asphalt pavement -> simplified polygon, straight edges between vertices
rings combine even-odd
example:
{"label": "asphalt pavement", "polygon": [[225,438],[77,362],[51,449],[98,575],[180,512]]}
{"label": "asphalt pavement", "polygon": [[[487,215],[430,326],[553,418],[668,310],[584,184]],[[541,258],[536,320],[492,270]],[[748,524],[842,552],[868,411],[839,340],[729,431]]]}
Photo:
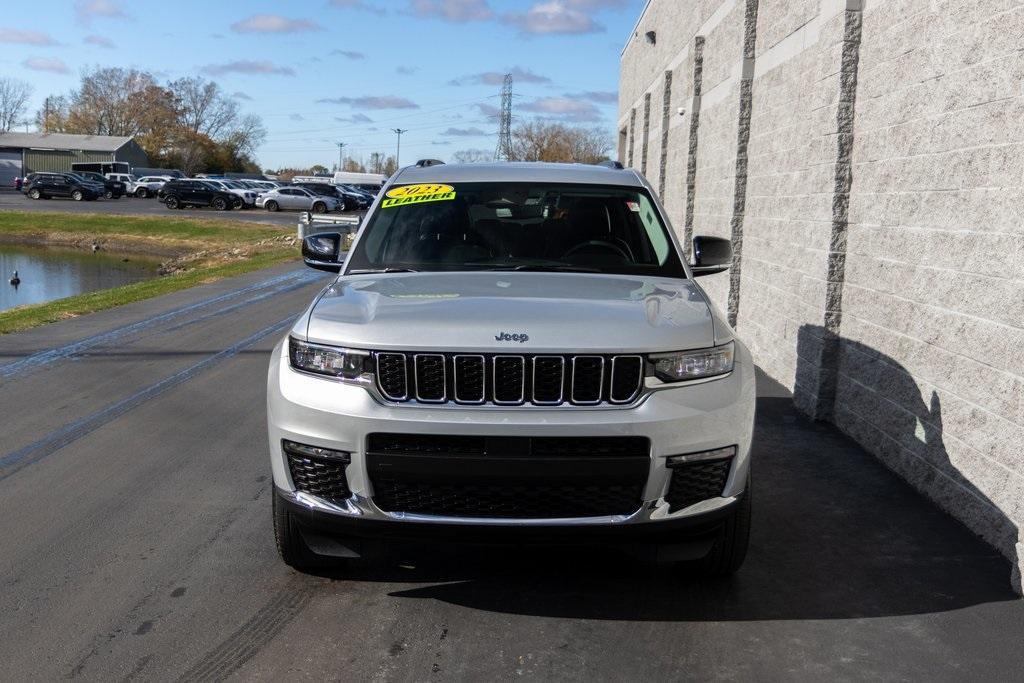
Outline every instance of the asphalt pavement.
{"label": "asphalt pavement", "polygon": [[111,215],[154,216],[178,218],[182,217],[235,220],[293,227],[297,225],[300,212],[292,211],[269,212],[263,209],[255,208],[220,212],[208,207],[200,208],[187,208],[171,211],[155,198],[142,199],[133,197],[124,197],[117,199],[78,202],[68,199],[32,200],[20,192],[9,191],[0,191],[0,211],[55,212],[73,214],[91,213]]}
{"label": "asphalt pavement", "polygon": [[408,550],[345,572],[296,573],[279,561],[272,540],[269,467],[265,438],[265,377],[269,350],[324,283],[324,275],[289,265],[0,338],[0,680],[217,680],[491,680],[512,678],[598,680],[735,679],[1020,680],[1024,667],[1024,603],[1010,592],[1008,562],[831,427],[802,419],[780,386],[761,376],[754,471],[752,547],[745,566],[730,580],[703,581],[679,576],[668,568],[597,549],[492,548]]}

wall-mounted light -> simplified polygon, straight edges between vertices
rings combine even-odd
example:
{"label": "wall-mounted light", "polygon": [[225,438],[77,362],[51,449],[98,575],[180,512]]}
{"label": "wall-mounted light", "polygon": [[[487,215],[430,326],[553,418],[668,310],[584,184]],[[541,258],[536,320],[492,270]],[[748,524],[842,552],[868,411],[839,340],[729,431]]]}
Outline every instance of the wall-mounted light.
{"label": "wall-mounted light", "polygon": [[652,30],[645,33],[645,37],[648,43],[652,45],[656,44],[657,37],[656,32]]}

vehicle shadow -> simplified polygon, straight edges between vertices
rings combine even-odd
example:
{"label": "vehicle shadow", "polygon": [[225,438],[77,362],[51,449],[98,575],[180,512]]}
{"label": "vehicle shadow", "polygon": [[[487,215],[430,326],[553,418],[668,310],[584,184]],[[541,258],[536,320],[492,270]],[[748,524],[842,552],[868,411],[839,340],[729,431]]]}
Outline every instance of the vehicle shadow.
{"label": "vehicle shadow", "polygon": [[[794,407],[792,395],[780,385],[759,372],[753,487],[754,515],[751,547],[744,567],[731,579],[703,580],[680,573],[678,569],[607,549],[559,547],[454,547],[434,545],[396,549],[388,560],[320,574],[333,579],[407,584],[389,594],[397,598],[437,600],[466,607],[509,614],[606,620],[663,621],[726,621],[848,619],[934,613],[1017,599],[1006,580],[1009,570],[1006,559],[936,507],[833,426],[804,418]],[[934,429],[937,403],[926,412]],[[929,438],[941,440],[941,422]]]}

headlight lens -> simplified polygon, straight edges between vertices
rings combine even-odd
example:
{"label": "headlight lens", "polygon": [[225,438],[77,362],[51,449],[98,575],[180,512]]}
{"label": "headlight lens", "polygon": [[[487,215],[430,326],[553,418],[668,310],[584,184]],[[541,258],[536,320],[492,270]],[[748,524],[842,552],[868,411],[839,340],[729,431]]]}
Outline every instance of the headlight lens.
{"label": "headlight lens", "polygon": [[734,364],[734,342],[730,341],[726,344],[708,349],[649,355],[649,359],[653,366],[654,376],[666,382],[676,382],[716,376],[731,372]]}
{"label": "headlight lens", "polygon": [[349,380],[357,380],[363,375],[371,371],[371,358],[369,353],[365,351],[311,344],[290,337],[289,342],[289,354],[291,367],[302,371]]}

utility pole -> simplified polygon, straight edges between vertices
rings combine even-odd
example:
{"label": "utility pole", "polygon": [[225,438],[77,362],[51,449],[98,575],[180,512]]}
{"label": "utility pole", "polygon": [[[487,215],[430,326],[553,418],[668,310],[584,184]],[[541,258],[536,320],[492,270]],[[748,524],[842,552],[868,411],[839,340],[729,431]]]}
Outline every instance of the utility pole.
{"label": "utility pole", "polygon": [[395,128],[391,130],[397,134],[396,166],[396,168],[401,168],[400,161],[400,155],[401,135],[406,132],[408,132],[408,129]]}
{"label": "utility pole", "polygon": [[347,143],[341,142],[337,142],[336,144],[339,149],[339,156],[338,171],[343,171],[343,150]]}
{"label": "utility pole", "polygon": [[499,129],[497,147],[495,153],[495,160],[502,160],[506,161],[510,160],[512,147],[511,136],[512,108],[513,93],[512,88],[513,80],[511,74],[505,74],[501,98],[501,110],[499,120]]}

